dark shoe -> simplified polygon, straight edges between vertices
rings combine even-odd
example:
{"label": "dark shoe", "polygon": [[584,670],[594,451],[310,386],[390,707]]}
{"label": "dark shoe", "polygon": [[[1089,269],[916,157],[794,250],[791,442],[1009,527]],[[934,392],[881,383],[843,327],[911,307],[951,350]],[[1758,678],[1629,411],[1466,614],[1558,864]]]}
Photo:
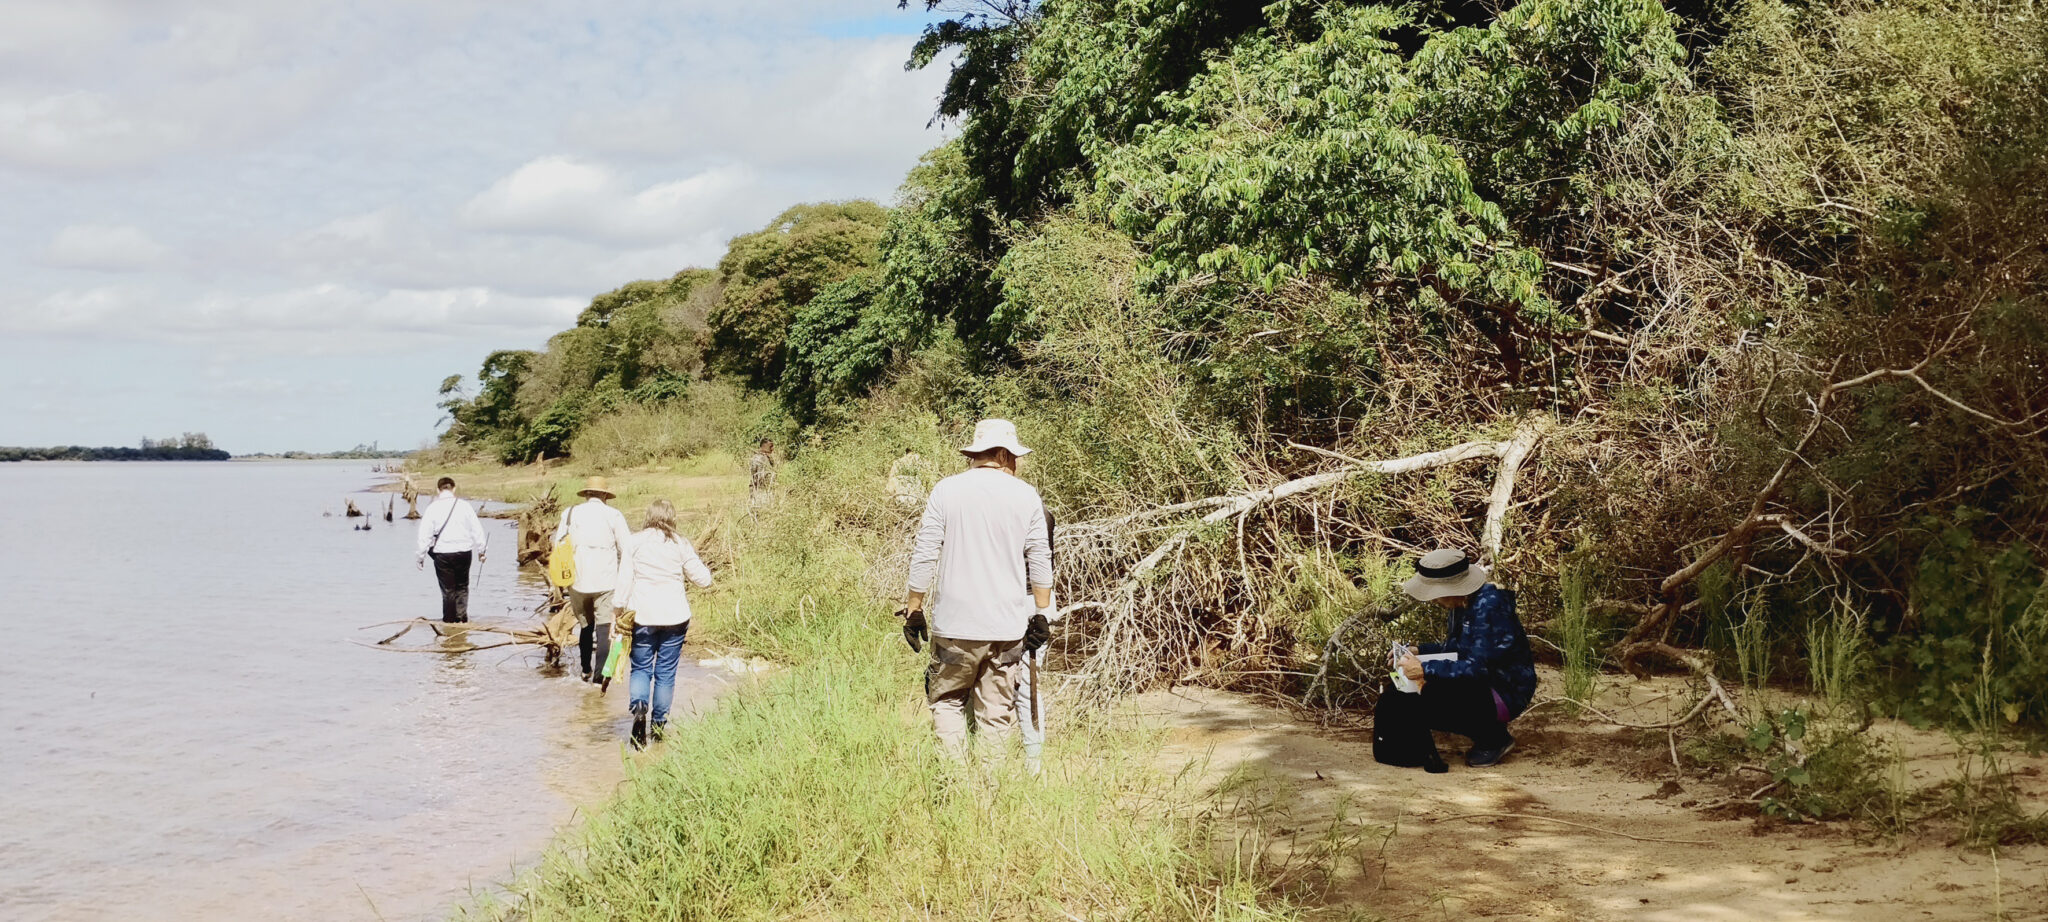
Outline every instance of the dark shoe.
{"label": "dark shoe", "polygon": [[1437,774],[1446,773],[1449,771],[1448,765],[1440,759],[1432,760],[1421,765],[1427,773]]}
{"label": "dark shoe", "polygon": [[650,725],[650,738],[657,742],[662,741],[665,736],[666,722],[657,722]]}
{"label": "dark shoe", "polygon": [[1513,746],[1514,740],[1512,736],[1507,736],[1504,741],[1496,747],[1482,748],[1476,746],[1467,753],[1466,764],[1471,767],[1485,767],[1497,764],[1502,761]]}
{"label": "dark shoe", "polygon": [[648,741],[649,725],[648,710],[644,705],[636,704],[632,706],[632,718],[631,741],[633,746],[637,749],[644,749]]}

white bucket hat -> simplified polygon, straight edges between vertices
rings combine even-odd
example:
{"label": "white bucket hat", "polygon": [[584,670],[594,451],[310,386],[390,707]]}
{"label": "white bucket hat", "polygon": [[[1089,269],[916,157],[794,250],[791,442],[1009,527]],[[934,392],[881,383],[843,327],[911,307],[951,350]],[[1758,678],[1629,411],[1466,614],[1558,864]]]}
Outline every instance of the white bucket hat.
{"label": "white bucket hat", "polygon": [[1006,419],[983,419],[976,424],[971,444],[960,449],[963,454],[975,454],[995,448],[1005,448],[1019,458],[1032,452],[1020,443],[1014,424]]}
{"label": "white bucket hat", "polygon": [[1416,575],[1402,584],[1403,590],[1417,601],[1430,601],[1439,598],[1470,595],[1488,582],[1490,574],[1484,566],[1471,562],[1463,551],[1454,549],[1440,549],[1425,555],[1416,563]]}

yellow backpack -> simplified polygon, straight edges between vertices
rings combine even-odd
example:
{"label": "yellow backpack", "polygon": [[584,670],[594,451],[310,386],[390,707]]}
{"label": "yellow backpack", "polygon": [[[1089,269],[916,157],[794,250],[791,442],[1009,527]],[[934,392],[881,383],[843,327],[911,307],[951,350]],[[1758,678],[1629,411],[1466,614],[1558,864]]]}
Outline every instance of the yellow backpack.
{"label": "yellow backpack", "polygon": [[[576,578],[573,543],[569,531],[565,529],[563,539],[555,544],[549,556],[547,567],[547,578],[551,585],[560,588],[566,588],[572,585]],[[565,513],[565,524],[569,516]]]}

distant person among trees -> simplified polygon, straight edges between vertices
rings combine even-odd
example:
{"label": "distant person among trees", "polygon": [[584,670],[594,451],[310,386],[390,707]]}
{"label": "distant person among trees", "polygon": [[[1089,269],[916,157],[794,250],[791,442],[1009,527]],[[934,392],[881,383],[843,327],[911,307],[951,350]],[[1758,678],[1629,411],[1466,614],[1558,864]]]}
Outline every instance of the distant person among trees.
{"label": "distant person among trees", "polygon": [[774,456],[774,442],[770,439],[762,439],[749,461],[750,507],[754,509],[764,508],[772,502],[772,492],[776,477],[777,462]]}
{"label": "distant person among trees", "polygon": [[919,508],[926,498],[922,477],[924,463],[922,458],[913,448],[905,448],[902,456],[892,462],[887,478],[887,485],[895,502],[900,508],[911,510]]}
{"label": "distant person among trees", "polygon": [[1506,726],[1530,705],[1537,682],[1532,653],[1517,614],[1514,593],[1491,584],[1487,568],[1469,560],[1463,551],[1445,548],[1423,556],[1402,588],[1416,601],[1432,602],[1448,611],[1448,626],[1444,643],[1424,643],[1392,664],[1419,689],[1412,693],[1389,688],[1381,695],[1375,712],[1374,753],[1377,762],[1404,767],[1422,767],[1431,772],[1447,771],[1430,731],[1439,730],[1465,736],[1473,741],[1465,762],[1474,768],[1497,764],[1515,742]]}
{"label": "distant person among trees", "polygon": [[623,513],[607,504],[614,497],[604,477],[593,476],[579,493],[586,501],[565,511],[550,543],[558,544],[566,537],[573,543],[574,579],[567,591],[568,606],[579,622],[579,659],[583,681],[602,682],[599,672],[610,651],[610,632],[615,608],[613,600],[631,533]]}
{"label": "distant person among trees", "polygon": [[631,735],[634,746],[645,747],[650,735],[661,738],[672,702],[675,674],[692,616],[683,581],[707,588],[712,585],[712,575],[689,540],[677,533],[674,506],[666,499],[657,499],[649,505],[642,530],[631,537],[617,593],[617,609],[633,612],[629,698],[633,721]]}
{"label": "distant person among trees", "polygon": [[[992,418],[977,423],[972,443],[961,450],[971,464],[967,471],[942,479],[932,490],[921,519],[910,564],[904,613],[906,639],[915,651],[928,637],[934,656],[927,675],[927,697],[941,749],[954,761],[965,762],[968,750],[967,703],[971,696],[976,728],[984,746],[1006,747],[1017,726],[1014,704],[1016,674],[1025,658],[1049,640],[1053,573],[1042,499],[1036,489],[1016,476],[1018,458],[1031,452],[1020,443],[1013,423]],[[943,588],[927,618],[926,597],[935,583]]]}
{"label": "distant person among trees", "polygon": [[417,549],[417,566],[423,570],[431,557],[442,598],[442,621],[447,624],[468,622],[467,605],[472,558],[480,562],[485,558],[488,539],[473,506],[457,497],[453,478],[442,476],[437,482],[438,495],[420,518]]}

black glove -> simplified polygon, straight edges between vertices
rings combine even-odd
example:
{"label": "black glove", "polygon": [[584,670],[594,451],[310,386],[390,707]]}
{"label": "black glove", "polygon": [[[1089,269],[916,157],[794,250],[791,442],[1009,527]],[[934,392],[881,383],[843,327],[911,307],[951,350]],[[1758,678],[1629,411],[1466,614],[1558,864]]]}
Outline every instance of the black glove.
{"label": "black glove", "polygon": [[1029,622],[1023,638],[1024,647],[1028,653],[1034,653],[1050,641],[1051,633],[1048,618],[1041,614],[1034,614]]}
{"label": "black glove", "polygon": [[921,652],[923,643],[930,638],[923,610],[905,612],[899,610],[898,615],[904,619],[903,633],[906,641],[914,653]]}

